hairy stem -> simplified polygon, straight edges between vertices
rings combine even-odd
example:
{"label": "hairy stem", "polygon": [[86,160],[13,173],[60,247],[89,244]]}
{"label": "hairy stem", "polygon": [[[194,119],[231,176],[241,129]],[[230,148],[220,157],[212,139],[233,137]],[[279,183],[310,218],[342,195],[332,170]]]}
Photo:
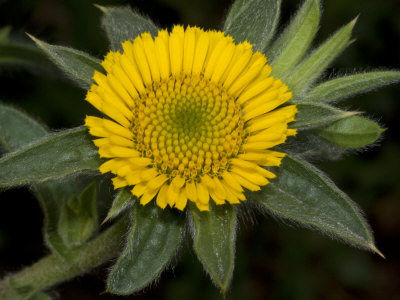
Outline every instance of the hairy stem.
{"label": "hairy stem", "polygon": [[12,275],[0,281],[0,299],[4,300],[13,299],[18,299],[18,295],[17,290],[23,290],[40,291],[84,273],[100,265],[117,256],[122,249],[122,238],[126,231],[126,223],[122,220],[120,220],[98,236],[93,240],[77,249],[71,250],[74,258],[72,262],[68,263],[53,254],[46,256],[34,264],[24,269],[18,273]]}

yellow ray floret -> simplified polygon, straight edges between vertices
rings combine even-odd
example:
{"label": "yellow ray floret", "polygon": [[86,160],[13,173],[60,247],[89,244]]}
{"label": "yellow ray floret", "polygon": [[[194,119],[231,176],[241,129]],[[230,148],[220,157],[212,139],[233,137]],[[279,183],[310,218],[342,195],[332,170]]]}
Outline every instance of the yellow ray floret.
{"label": "yellow ray floret", "polygon": [[87,116],[85,122],[91,135],[99,137],[93,141],[99,149],[99,155],[109,159],[98,168],[103,173],[111,172],[116,175],[112,180],[115,188],[129,186],[142,205],[154,200],[161,209],[169,205],[183,211],[189,201],[194,202],[200,210],[209,210],[210,198],[217,204],[231,203],[235,204],[245,200],[244,190],[257,191],[276,176],[263,167],[279,166],[285,154],[270,149],[275,146],[284,143],[288,136],[296,135],[296,130],[288,128],[288,123],[292,122],[297,111],[296,105],[280,106],[291,98],[292,94],[283,82],[270,76],[271,70],[264,55],[259,52],[253,52],[251,44],[247,42],[235,44],[233,38],[218,31],[205,31],[196,27],[175,26],[171,32],[160,30],[155,38],[146,33],[122,44],[123,52],[109,52],[102,63],[106,73],[95,72],[93,78],[95,82],[86,95],[86,100],[109,118]]}

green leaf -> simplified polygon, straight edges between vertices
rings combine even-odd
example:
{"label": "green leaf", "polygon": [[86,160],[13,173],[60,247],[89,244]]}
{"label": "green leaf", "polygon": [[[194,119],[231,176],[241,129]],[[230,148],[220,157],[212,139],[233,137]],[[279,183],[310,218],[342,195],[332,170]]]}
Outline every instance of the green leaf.
{"label": "green leaf", "polygon": [[296,66],[303,57],[309,48],[316,33],[317,33],[320,19],[320,0],[306,0],[294,18],[281,35],[266,53],[268,57],[272,60],[273,74],[275,77],[280,78],[289,72],[292,68]]}
{"label": "green leaf", "polygon": [[333,79],[325,82],[312,89],[304,98],[309,102],[333,102],[341,99],[345,99],[353,95],[367,92],[374,89],[400,81],[400,72],[396,71],[379,71],[377,72],[370,72],[350,75]]}
{"label": "green leaf", "polygon": [[281,217],[320,231],[350,244],[371,250],[379,254],[381,254],[374,244],[373,236],[369,226],[363,217],[358,207],[340,190],[335,186],[333,182],[317,169],[306,162],[289,155],[284,158],[282,165],[276,171],[277,178],[260,191],[248,194],[248,198],[258,202],[274,215]]}
{"label": "green leaf", "polygon": [[52,252],[65,261],[70,262],[74,259],[73,254],[70,249],[65,243],[59,231],[59,225],[62,208],[71,199],[72,195],[80,194],[91,181],[93,181],[93,177],[82,174],[78,176],[69,176],[54,180],[50,180],[35,184],[34,189],[35,194],[41,206],[45,216],[44,237],[46,244],[51,250]]}
{"label": "green leaf", "polygon": [[28,34],[28,35],[44,52],[54,63],[72,79],[78,83],[81,87],[85,88],[89,88],[92,83],[92,77],[95,70],[103,72],[104,70],[100,63],[100,60],[91,56],[84,52],[67,47],[51,45],[40,40]]}
{"label": "green leaf", "polygon": [[332,123],[336,121],[359,113],[360,112],[348,111],[344,111],[325,104],[313,103],[302,102],[297,104],[298,112],[296,116],[296,121],[291,125],[295,128],[303,130],[310,129],[323,126]]}
{"label": "green leaf", "polygon": [[128,207],[134,203],[134,199],[132,193],[127,189],[121,189],[116,196],[108,213],[106,217],[103,222],[104,223],[108,221],[109,219],[113,218],[118,215]]}
{"label": "green leaf", "polygon": [[261,51],[265,50],[269,42],[274,35],[279,20],[280,12],[281,0],[236,0],[232,6],[224,25],[224,32],[234,37],[236,43],[242,42],[246,40],[253,44],[255,50]]}
{"label": "green leaf", "polygon": [[306,160],[314,161],[329,160],[337,160],[341,158],[347,149],[334,145],[318,135],[312,130],[306,130],[298,132],[295,139],[289,139],[283,144],[278,147],[280,152],[287,153],[293,153],[298,156]]}
{"label": "green leaf", "polygon": [[351,117],[340,120],[333,123],[325,127],[318,129],[317,132],[320,136],[337,146],[348,148],[357,148],[365,146],[376,141],[384,130],[380,128],[378,124],[374,122],[358,116],[351,116]]}
{"label": "green leaf", "polygon": [[104,13],[102,20],[102,25],[106,32],[108,38],[110,42],[111,50],[118,51],[122,51],[122,42],[128,40],[132,40],[142,33],[147,32],[151,33],[154,37],[157,33],[158,29],[150,19],[144,17],[133,11],[128,7],[104,7],[99,5],[95,5]]}
{"label": "green leaf", "polygon": [[[93,178],[86,175],[62,178],[55,180],[51,180],[33,185],[33,189],[45,215],[44,234],[44,240],[53,253],[57,254],[62,259],[70,262],[73,258],[71,253],[64,243],[57,230],[57,227],[62,207],[70,198],[74,194],[79,194]],[[48,135],[47,130],[29,116],[11,107],[4,105],[0,105],[0,140],[6,145],[9,151],[19,150],[28,144],[38,139]]]}
{"label": "green leaf", "polygon": [[21,149],[24,146],[48,134],[45,128],[29,116],[22,112],[12,107],[0,103],[0,141],[6,148],[10,152]]}
{"label": "green leaf", "polygon": [[133,293],[142,289],[155,280],[165,268],[177,251],[181,241],[183,230],[181,218],[173,213],[172,209],[168,209],[162,210],[152,202],[144,206],[136,204],[133,209],[133,222],[131,230],[128,235],[127,246],[113,267],[107,281],[107,287],[109,292],[121,295],[127,295]]}
{"label": "green leaf", "polygon": [[94,181],[88,185],[82,193],[77,198],[74,194],[69,201],[63,205],[58,223],[58,231],[65,245],[70,248],[81,245],[89,239],[98,228],[97,192],[97,183]]}
{"label": "green leaf", "polygon": [[357,19],[355,19],[339,30],[330,38],[317,49],[301,62],[299,66],[285,78],[285,82],[289,87],[293,93],[295,99],[308,89],[311,84],[316,80],[327,67],[349,44],[352,31]]}
{"label": "green leaf", "polygon": [[199,259],[215,284],[219,287],[224,295],[228,288],[232,278],[234,266],[235,246],[237,223],[235,211],[233,205],[225,205],[221,206],[211,205],[209,212],[201,212],[194,206],[189,207],[192,218],[192,234],[194,238],[194,249]]}
{"label": "green leaf", "polygon": [[74,173],[84,171],[93,171],[97,170],[101,162],[97,153],[97,149],[93,144],[86,127],[78,127],[73,129],[63,131],[47,136],[40,140],[24,148],[10,154],[0,159],[0,187],[9,187],[61,177]]}

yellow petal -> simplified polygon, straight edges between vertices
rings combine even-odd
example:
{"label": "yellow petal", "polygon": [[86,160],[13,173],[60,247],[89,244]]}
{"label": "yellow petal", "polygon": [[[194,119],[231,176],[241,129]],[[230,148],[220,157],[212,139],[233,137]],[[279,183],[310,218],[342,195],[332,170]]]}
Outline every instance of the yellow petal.
{"label": "yellow petal", "polygon": [[164,184],[160,189],[157,196],[156,200],[156,204],[163,209],[167,206],[167,191],[170,185]]}

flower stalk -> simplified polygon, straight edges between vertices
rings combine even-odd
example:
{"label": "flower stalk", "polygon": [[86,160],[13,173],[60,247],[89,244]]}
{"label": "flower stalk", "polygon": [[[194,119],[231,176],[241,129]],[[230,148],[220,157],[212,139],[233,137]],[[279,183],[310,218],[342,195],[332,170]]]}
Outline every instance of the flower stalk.
{"label": "flower stalk", "polygon": [[85,273],[94,268],[99,266],[117,256],[120,252],[122,248],[122,236],[126,233],[127,225],[125,221],[121,219],[94,239],[80,248],[72,250],[74,259],[70,264],[54,254],[51,254],[39,260],[39,261],[17,273],[3,279],[0,283],[0,299],[7,300],[14,300],[19,298],[27,291],[32,294],[38,291],[44,290],[50,287]]}

